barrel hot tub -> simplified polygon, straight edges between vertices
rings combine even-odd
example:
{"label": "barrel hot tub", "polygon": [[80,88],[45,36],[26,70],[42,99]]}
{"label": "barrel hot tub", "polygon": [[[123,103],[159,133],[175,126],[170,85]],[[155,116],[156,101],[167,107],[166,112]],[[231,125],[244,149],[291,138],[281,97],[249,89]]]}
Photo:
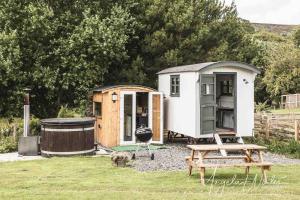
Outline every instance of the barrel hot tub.
{"label": "barrel hot tub", "polygon": [[94,118],[52,118],[50,119],[45,119],[41,120],[41,152],[43,156],[64,156],[79,155],[90,154],[94,153]]}

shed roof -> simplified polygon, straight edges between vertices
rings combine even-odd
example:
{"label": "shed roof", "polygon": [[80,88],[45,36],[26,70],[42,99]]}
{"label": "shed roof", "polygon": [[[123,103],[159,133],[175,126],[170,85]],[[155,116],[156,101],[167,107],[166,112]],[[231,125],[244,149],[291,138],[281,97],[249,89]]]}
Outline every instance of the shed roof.
{"label": "shed roof", "polygon": [[136,87],[145,88],[151,90],[156,91],[156,90],[150,87],[139,85],[111,85],[109,86],[103,86],[96,88],[93,89],[93,92],[101,92],[103,91],[112,89],[117,88],[123,88]]}
{"label": "shed roof", "polygon": [[157,73],[158,74],[178,73],[183,72],[196,72],[201,70],[205,68],[224,67],[231,67],[242,68],[259,74],[260,72],[260,70],[256,67],[252,65],[240,62],[232,61],[220,61],[218,62],[208,62],[195,64],[179,66],[168,68],[165,69]]}

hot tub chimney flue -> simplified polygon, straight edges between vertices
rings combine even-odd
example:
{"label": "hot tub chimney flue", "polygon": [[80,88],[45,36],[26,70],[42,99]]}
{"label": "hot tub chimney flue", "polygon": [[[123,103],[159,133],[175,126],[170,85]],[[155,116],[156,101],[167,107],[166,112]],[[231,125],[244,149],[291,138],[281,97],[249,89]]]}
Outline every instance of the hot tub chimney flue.
{"label": "hot tub chimney flue", "polygon": [[29,125],[30,121],[30,103],[29,99],[30,95],[30,90],[32,89],[26,88],[24,90],[24,127],[23,136],[26,137],[29,135],[30,131]]}

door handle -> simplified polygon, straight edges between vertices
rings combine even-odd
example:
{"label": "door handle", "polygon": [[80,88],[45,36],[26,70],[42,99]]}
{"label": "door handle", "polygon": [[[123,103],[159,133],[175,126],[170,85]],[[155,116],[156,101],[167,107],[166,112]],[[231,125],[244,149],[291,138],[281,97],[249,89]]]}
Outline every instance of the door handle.
{"label": "door handle", "polygon": [[102,125],[98,124],[98,128],[101,128],[101,126]]}

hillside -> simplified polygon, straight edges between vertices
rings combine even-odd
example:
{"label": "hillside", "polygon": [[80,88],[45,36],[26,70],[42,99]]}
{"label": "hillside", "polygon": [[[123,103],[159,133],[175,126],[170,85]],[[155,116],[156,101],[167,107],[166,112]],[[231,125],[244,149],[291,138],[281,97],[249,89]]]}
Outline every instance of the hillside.
{"label": "hillside", "polygon": [[293,31],[294,30],[298,28],[300,28],[300,25],[290,25],[276,24],[258,23],[251,23],[257,31],[258,30],[265,30],[271,32],[272,32],[283,35],[287,35]]}

